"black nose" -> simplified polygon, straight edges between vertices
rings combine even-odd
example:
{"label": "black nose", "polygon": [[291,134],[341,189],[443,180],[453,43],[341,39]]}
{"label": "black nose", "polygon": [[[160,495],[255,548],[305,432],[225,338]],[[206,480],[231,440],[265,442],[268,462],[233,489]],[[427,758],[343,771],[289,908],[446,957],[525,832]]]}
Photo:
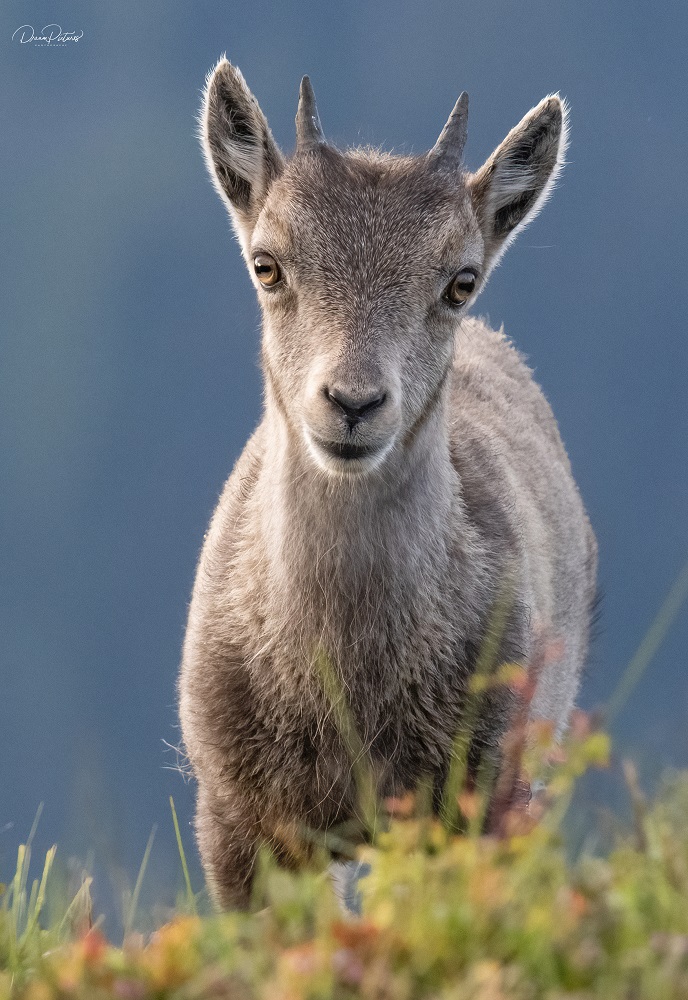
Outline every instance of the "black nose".
{"label": "black nose", "polygon": [[367,393],[363,396],[357,396],[338,387],[324,387],[324,393],[327,399],[344,413],[351,428],[366,416],[383,405],[387,394],[378,390],[372,393]]}

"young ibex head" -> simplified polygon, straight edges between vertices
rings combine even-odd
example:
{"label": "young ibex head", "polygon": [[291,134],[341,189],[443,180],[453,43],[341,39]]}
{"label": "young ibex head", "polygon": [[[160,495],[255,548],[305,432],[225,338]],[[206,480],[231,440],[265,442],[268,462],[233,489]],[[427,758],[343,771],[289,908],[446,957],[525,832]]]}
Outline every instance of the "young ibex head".
{"label": "young ibex head", "polygon": [[325,140],[308,77],[302,81],[297,117],[297,146],[288,161],[278,149],[263,114],[239,71],[223,58],[208,78],[201,123],[204,151],[215,186],[226,203],[259,297],[264,317],[263,359],[268,396],[293,442],[299,442],[318,467],[334,475],[370,473],[384,464],[402,461],[441,400],[452,357],[456,325],[485,284],[488,275],[515,234],[535,216],[546,199],[562,165],[566,144],[566,106],[557,95],[547,97],[526,115],[476,173],[467,172],[461,161],[467,128],[468,97],[462,94],[434,148],[422,157],[395,157],[368,150],[339,151]]}

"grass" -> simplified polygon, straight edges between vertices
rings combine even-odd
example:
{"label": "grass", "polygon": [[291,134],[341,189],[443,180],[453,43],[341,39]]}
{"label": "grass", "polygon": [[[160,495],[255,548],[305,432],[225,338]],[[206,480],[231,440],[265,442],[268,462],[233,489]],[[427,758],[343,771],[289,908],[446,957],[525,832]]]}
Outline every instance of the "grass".
{"label": "grass", "polygon": [[[528,722],[528,710],[538,673],[556,653],[543,644],[529,671],[512,665],[478,670],[466,711],[491,684],[508,684],[520,695],[522,708],[505,744],[505,768],[470,787],[466,779],[466,745],[457,743],[457,764],[448,781],[439,818],[430,812],[428,789],[380,804],[375,798],[369,766],[326,657],[318,657],[323,684],[350,755],[361,799],[360,822],[372,842],[353,850],[372,870],[361,882],[362,917],[343,914],[326,872],[327,857],[316,837],[313,861],[298,874],[280,869],[268,853],[261,854],[252,910],[248,913],[204,914],[192,889],[175,809],[170,803],[186,891],[177,916],[146,939],[135,930],[139,895],[153,843],[152,833],[126,910],[124,944],[108,943],[93,918],[88,878],[70,901],[53,892],[55,846],[48,851],[35,878],[30,881],[31,845],[39,815],[6,885],[0,885],[0,1000],[201,1000],[355,1000],[686,1000],[688,996],[688,771],[668,776],[651,804],[646,801],[631,763],[622,763],[633,820],[602,857],[585,848],[573,859],[562,831],[578,778],[590,768],[609,765],[609,741],[588,716],[577,712],[564,746],[555,743],[548,724]],[[616,713],[688,595],[688,567],[669,593],[610,705]],[[528,806],[503,790],[547,777],[546,788]],[[492,834],[483,833],[489,803]]]}
{"label": "grass", "polygon": [[[44,920],[42,914],[53,854],[44,859],[43,874],[29,891],[27,851],[21,850],[15,875],[4,891],[0,913],[0,997],[39,1000],[54,998],[225,998],[291,1000],[362,997],[388,1000],[564,1000],[684,1000],[688,995],[688,773],[669,778],[651,806],[646,805],[630,767],[627,776],[634,804],[634,822],[607,857],[569,858],[554,814],[584,767],[605,761],[607,745],[600,733],[590,732],[570,747],[567,762],[558,766],[553,801],[538,823],[525,814],[513,814],[507,835],[451,834],[439,820],[417,813],[412,797],[388,804],[389,823],[374,845],[360,849],[360,857],[372,863],[372,873],[361,882],[363,917],[343,916],[326,876],[317,866],[298,874],[288,873],[264,859],[260,892],[253,913],[178,917],[158,930],[148,941],[130,930],[121,948],[107,942],[98,929],[86,930],[74,916],[88,911],[82,904]],[[481,806],[465,792],[459,806],[470,818]]]}

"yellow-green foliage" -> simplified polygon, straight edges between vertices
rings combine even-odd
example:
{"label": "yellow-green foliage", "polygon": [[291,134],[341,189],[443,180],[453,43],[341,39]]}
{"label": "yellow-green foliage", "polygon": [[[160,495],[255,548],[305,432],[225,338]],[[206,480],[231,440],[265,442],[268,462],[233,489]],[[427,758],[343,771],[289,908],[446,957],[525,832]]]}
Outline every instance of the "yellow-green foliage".
{"label": "yellow-green foliage", "polygon": [[362,997],[378,1000],[593,1000],[686,1000],[688,996],[688,773],[672,777],[650,809],[645,806],[630,768],[627,774],[634,803],[635,829],[605,858],[586,856],[570,863],[557,828],[577,772],[606,756],[605,738],[593,732],[579,741],[557,773],[556,795],[538,823],[522,811],[513,815],[502,838],[471,834],[471,817],[481,809],[478,795],[463,794],[460,805],[470,833],[454,835],[436,819],[416,814],[412,799],[387,804],[394,817],[372,847],[362,848],[359,855],[372,864],[372,874],[362,880],[363,917],[344,917],[321,869],[289,874],[263,858],[254,913],[205,917],[179,916],[147,940],[131,932],[121,948],[108,943],[97,929],[83,933],[89,918],[85,887],[69,911],[47,920],[41,912],[53,854],[31,892],[26,882],[27,857],[23,855],[0,900],[0,998],[26,1000],[123,998],[235,998],[239,1000],[316,1000]]}
{"label": "yellow-green foliage", "polygon": [[[268,856],[260,856],[252,913],[198,917],[174,807],[172,811],[187,893],[182,913],[146,940],[133,931],[140,888],[153,841],[152,833],[127,910],[123,948],[109,943],[93,923],[88,878],[63,910],[47,906],[55,848],[48,851],[41,874],[28,888],[32,833],[19,851],[15,873],[0,888],[0,1000],[202,1000],[355,1000],[688,1000],[688,771],[668,780],[652,808],[646,806],[631,765],[625,765],[635,829],[606,856],[569,860],[559,832],[577,779],[589,766],[605,766],[609,751],[607,738],[581,713],[575,712],[566,746],[556,745],[550,725],[531,721],[529,708],[540,670],[559,655],[555,644],[542,643],[529,668],[508,663],[494,670],[489,646],[483,651],[457,739],[439,819],[428,814],[429,788],[421,784],[417,796],[377,803],[373,773],[346,709],[346,702],[325,657],[319,657],[321,679],[352,761],[363,828],[372,842],[357,853],[372,869],[362,882],[363,916],[343,916],[326,872],[326,855],[317,834],[305,837],[316,848],[311,869],[295,874],[279,869]],[[511,686],[521,706],[504,741],[501,773],[480,770],[477,784],[468,780],[467,749],[478,698],[495,683]],[[613,696],[606,717],[616,714],[645,669],[688,595],[688,566],[686,562]],[[548,791],[527,805],[523,790],[544,782]],[[348,849],[349,829],[329,837],[338,850]]]}

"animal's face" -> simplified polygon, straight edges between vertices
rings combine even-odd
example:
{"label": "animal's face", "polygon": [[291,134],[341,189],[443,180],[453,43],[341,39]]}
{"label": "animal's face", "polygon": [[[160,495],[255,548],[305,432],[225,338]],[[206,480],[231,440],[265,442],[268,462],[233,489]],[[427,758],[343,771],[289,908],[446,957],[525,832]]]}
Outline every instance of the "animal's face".
{"label": "animal's face", "polygon": [[453,339],[458,319],[479,284],[484,264],[484,245],[474,211],[463,185],[449,185],[444,177],[431,174],[422,161],[349,155],[325,148],[319,155],[297,155],[273,184],[251,235],[248,256],[264,315],[264,366],[282,413],[296,433],[302,434],[316,463],[334,473],[368,470],[380,464],[393,447],[402,447],[439,393],[451,363]]}
{"label": "animal's face", "polygon": [[471,176],[460,167],[460,141],[466,130],[460,101],[434,151],[426,157],[400,158],[362,151],[340,152],[324,144],[309,86],[302,93],[297,152],[285,163],[242,76],[226,62],[220,63],[208,83],[203,124],[205,149],[215,182],[229,207],[264,314],[263,360],[269,393],[292,432],[301,438],[315,464],[334,475],[363,474],[381,466],[391,454],[402,455],[437,404],[451,364],[456,326],[482,286],[488,273],[516,230],[537,210],[563,156],[562,107],[557,97],[545,100],[505,141],[481,171]]}

